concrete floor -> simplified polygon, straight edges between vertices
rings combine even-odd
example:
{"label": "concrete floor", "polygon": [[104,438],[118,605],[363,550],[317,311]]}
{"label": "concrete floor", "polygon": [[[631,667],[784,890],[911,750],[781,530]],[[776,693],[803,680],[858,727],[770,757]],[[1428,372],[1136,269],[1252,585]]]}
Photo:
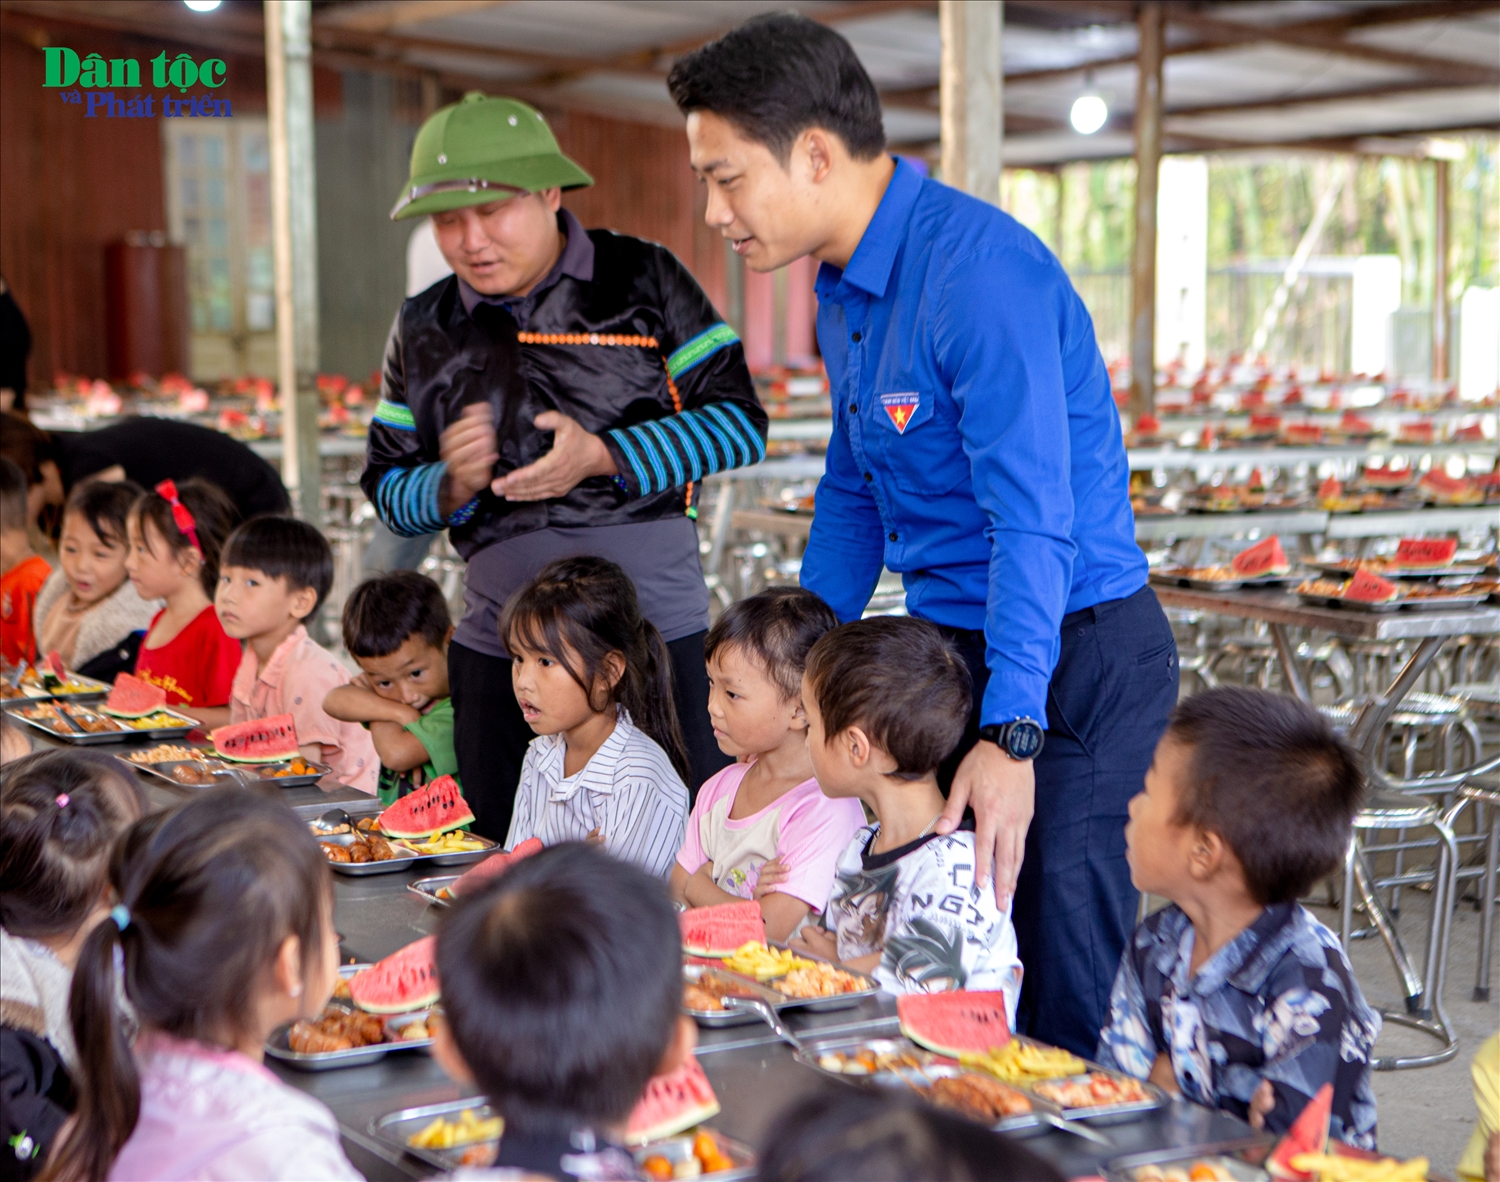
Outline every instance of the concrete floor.
{"label": "concrete floor", "polygon": [[[1455,1059],[1435,1067],[1375,1073],[1374,1084],[1379,1110],[1379,1149],[1398,1158],[1428,1156],[1434,1173],[1451,1178],[1476,1122],[1469,1065],[1480,1043],[1500,1028],[1500,936],[1491,954],[1491,1002],[1482,1004],[1471,1000],[1478,956],[1480,919],[1471,902],[1463,902],[1455,912],[1444,998],[1447,1011],[1461,1042]],[[1399,1012],[1403,1009],[1396,974],[1383,942],[1377,937],[1355,941],[1349,955],[1361,988],[1370,1004]],[[1430,898],[1425,891],[1405,891],[1397,928],[1408,951],[1419,961],[1425,950]],[[1435,1047],[1434,1039],[1388,1023],[1375,1049],[1378,1055],[1419,1054]],[[1338,915],[1334,908],[1312,907],[1320,920],[1337,931]]]}

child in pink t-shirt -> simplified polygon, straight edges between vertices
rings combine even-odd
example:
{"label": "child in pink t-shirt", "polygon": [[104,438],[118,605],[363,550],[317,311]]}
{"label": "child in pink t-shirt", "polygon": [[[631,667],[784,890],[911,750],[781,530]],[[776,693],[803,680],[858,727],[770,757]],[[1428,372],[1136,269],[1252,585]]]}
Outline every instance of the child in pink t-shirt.
{"label": "child in pink t-shirt", "polygon": [[817,595],[797,588],[777,587],[732,605],[710,629],[705,644],[710,686],[709,713],[720,749],[742,760],[710,778],[701,788],[670,880],[673,897],[691,907],[753,898],[760,903],[770,940],[786,940],[808,916],[826,907],[839,855],[866,820],[856,799],[827,799],[817,785],[806,745],[807,721],[801,698],[801,680],[807,652],[820,636],[837,625],[836,616]]}
{"label": "child in pink t-shirt", "polygon": [[304,758],[331,765],[331,779],[373,795],[376,791],[379,762],[368,732],[357,723],[338,721],[322,710],[328,692],[350,681],[350,674],[332,655],[311,639],[303,622],[320,606],[332,583],[332,556],[327,542],[312,525],[289,517],[260,517],[241,525],[225,542],[214,606],[227,636],[247,642],[230,693],[231,721],[235,723],[287,713],[294,715],[298,745]]}

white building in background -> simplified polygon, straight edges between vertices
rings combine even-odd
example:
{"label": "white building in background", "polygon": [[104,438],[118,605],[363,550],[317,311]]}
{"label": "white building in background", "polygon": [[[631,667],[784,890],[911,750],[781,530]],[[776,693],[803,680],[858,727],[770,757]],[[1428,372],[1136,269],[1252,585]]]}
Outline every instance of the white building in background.
{"label": "white building in background", "polygon": [[1188,374],[1196,374],[1203,366],[1206,353],[1206,305],[1208,225],[1208,163],[1205,157],[1169,156],[1161,160],[1158,191],[1156,285],[1156,361],[1158,368],[1180,360]]}
{"label": "white building in background", "polygon": [[1500,390],[1500,288],[1469,287],[1460,302],[1458,388],[1460,397],[1466,400],[1483,398]]}
{"label": "white building in background", "polygon": [[1364,255],[1352,259],[1350,373],[1372,376],[1392,370],[1392,316],[1401,304],[1402,263],[1396,255]]}

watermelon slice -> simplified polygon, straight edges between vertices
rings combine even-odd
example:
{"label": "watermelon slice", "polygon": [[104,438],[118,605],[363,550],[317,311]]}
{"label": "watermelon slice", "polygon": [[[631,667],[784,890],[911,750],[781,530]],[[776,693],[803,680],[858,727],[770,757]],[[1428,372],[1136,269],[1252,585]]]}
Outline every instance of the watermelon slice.
{"label": "watermelon slice", "polygon": [[1290,444],[1311,445],[1320,444],[1323,440],[1323,428],[1316,424],[1301,423],[1286,425],[1283,434],[1285,442]]}
{"label": "watermelon slice", "polygon": [[430,784],[398,800],[379,815],[375,824],[387,835],[400,838],[425,838],[457,829],[474,821],[475,817],[452,775],[444,775],[433,780]]}
{"label": "watermelon slice", "polygon": [[1320,504],[1338,500],[1342,497],[1344,489],[1342,483],[1333,477],[1327,477],[1319,486],[1317,493],[1318,500]]}
{"label": "watermelon slice", "polygon": [[1396,584],[1365,570],[1358,570],[1340,593],[1342,598],[1361,602],[1376,603],[1390,602],[1400,597],[1400,591]]}
{"label": "watermelon slice", "polygon": [[1370,466],[1365,469],[1363,477],[1365,483],[1376,488],[1398,489],[1408,485],[1414,473],[1408,468],[1394,468],[1386,466]]}
{"label": "watermelon slice", "polygon": [[653,1077],[648,1083],[629,1118],[624,1139],[627,1146],[638,1146],[669,1137],[698,1125],[720,1112],[720,1105],[710,1084],[695,1056],[689,1055],[686,1062],[671,1073]]}
{"label": "watermelon slice", "polygon": [[1287,573],[1290,569],[1290,565],[1277,536],[1272,536],[1236,555],[1231,564],[1235,573],[1248,578],[1257,578]]}
{"label": "watermelon slice", "polygon": [[1457,539],[1425,539],[1403,538],[1399,542],[1396,556],[1397,566],[1408,569],[1426,567],[1441,568],[1449,565],[1455,556],[1458,544]]}
{"label": "watermelon slice", "polygon": [[898,995],[897,1004],[901,1032],[913,1041],[943,1055],[956,1058],[963,1053],[984,1053],[1010,1042],[1011,1034],[1008,1025],[1006,999],[1001,991],[960,991],[942,993]]}
{"label": "watermelon slice", "polygon": [[544,846],[539,838],[531,837],[520,843],[511,851],[498,852],[478,863],[458,878],[449,888],[450,894],[456,897],[475,890],[502,874],[516,863],[542,850]]}
{"label": "watermelon slice", "polygon": [[377,1014],[402,1013],[427,1007],[436,1003],[440,995],[436,963],[436,936],[427,936],[409,945],[351,978],[349,984],[351,998],[360,1009]]}
{"label": "watermelon slice", "polygon": [[1323,1154],[1327,1150],[1333,1092],[1332,1083],[1325,1083],[1308,1103],[1275,1147],[1266,1162],[1266,1168],[1273,1177],[1290,1182],[1311,1182],[1311,1175],[1291,1167],[1292,1159],[1303,1153]]}
{"label": "watermelon slice", "polygon": [[286,714],[234,724],[214,729],[209,735],[217,755],[228,760],[242,762],[277,762],[291,759],[299,755],[294,716]]}
{"label": "watermelon slice", "polygon": [[679,914],[684,950],[693,955],[721,958],[729,955],[748,942],[766,943],[765,926],[759,903],[751,900],[690,909]]}
{"label": "watermelon slice", "polygon": [[43,662],[43,671],[51,674],[60,680],[67,681],[67,672],[59,651],[54,649],[48,652]]}
{"label": "watermelon slice", "polygon": [[165,706],[167,699],[167,692],[162,688],[140,679],[127,672],[122,672],[118,676],[102,708],[105,713],[125,718],[140,718],[153,713]]}

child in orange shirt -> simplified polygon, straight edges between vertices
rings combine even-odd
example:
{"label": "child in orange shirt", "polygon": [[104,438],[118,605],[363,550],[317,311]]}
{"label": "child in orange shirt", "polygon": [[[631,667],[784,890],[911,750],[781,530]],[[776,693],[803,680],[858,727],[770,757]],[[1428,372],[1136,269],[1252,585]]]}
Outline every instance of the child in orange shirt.
{"label": "child in orange shirt", "polygon": [[36,650],[33,634],[33,608],[38,593],[50,574],[50,564],[32,551],[28,535],[29,518],[26,477],[23,471],[9,459],[0,459],[0,571],[0,656],[6,664],[17,665],[22,661],[35,662]]}
{"label": "child in orange shirt", "polygon": [[180,484],[165,480],[137,501],[127,521],[130,550],[126,560],[126,571],[140,598],[164,600],[166,605],[153,619],[137,655],[135,675],[168,691],[167,705],[211,728],[230,722],[229,691],[240,657],[240,643],[227,637],[213,609],[211,596],[218,583],[220,547],[238,519],[234,506],[220,489],[208,482],[193,477]]}
{"label": "child in orange shirt", "polygon": [[310,637],[303,622],[314,614],[332,586],[333,559],[328,543],[314,526],[291,517],[267,516],[251,520],[237,529],[225,544],[215,606],[227,635],[245,641],[244,654],[233,681],[230,701],[231,721],[236,723],[288,713],[294,716],[298,744],[305,759],[330,764],[334,780],[374,796],[380,764],[370,734],[359,723],[336,720],[322,706],[330,691],[351,681],[349,671]]}

